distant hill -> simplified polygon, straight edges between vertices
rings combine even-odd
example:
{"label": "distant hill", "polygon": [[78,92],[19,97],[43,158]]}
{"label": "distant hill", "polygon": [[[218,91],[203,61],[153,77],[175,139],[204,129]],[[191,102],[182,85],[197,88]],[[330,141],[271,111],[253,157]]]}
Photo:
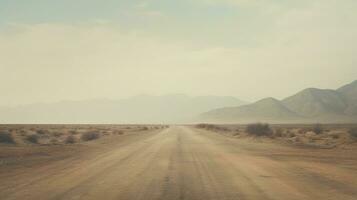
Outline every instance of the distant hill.
{"label": "distant hill", "polygon": [[283,105],[283,103],[276,99],[272,98],[266,98],[251,104],[237,107],[230,107],[218,109],[213,110],[202,114],[201,117],[204,119],[232,122],[235,120],[245,121],[254,120],[267,120],[271,121],[283,119],[287,119],[291,120],[296,119],[300,119],[300,116]]}
{"label": "distant hill", "polygon": [[357,81],[355,81],[350,84],[344,86],[336,90],[326,89],[309,88],[301,91],[296,94],[286,98],[281,101],[271,98],[267,98],[248,105],[233,107],[228,107],[216,109],[203,113],[199,116],[197,121],[206,122],[233,122],[237,123],[263,121],[271,122],[294,123],[303,123],[310,122],[314,123],[319,122],[333,122],[337,123],[348,122],[357,122]]}
{"label": "distant hill", "polygon": [[98,100],[76,101],[63,101],[55,103],[25,105],[25,106],[10,107],[0,108],[0,123],[168,123],[185,122],[192,117],[204,112],[221,107],[234,106],[239,106],[245,104],[245,102],[233,97],[207,96],[203,96],[193,97],[181,94],[175,94],[173,95],[156,96],[144,95],[136,96],[129,98],[118,100]]}
{"label": "distant hill", "polygon": [[282,103],[288,108],[293,111],[302,116],[309,117],[316,117],[325,115],[330,114],[343,114],[345,109],[347,108],[347,104],[338,92],[334,90],[324,89],[308,88],[292,96],[282,100]]}
{"label": "distant hill", "polygon": [[357,80],[353,82],[338,89],[337,88],[337,92],[341,94],[341,95],[347,103],[347,107],[344,112],[349,115],[357,115]]}

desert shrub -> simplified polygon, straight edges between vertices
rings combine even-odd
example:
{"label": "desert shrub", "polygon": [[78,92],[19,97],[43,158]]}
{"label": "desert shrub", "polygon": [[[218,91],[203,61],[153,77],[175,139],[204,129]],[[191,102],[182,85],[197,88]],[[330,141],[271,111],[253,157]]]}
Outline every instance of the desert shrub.
{"label": "desert shrub", "polygon": [[215,126],[211,124],[207,124],[201,123],[203,124],[197,124],[195,127],[203,129],[213,129]]}
{"label": "desert shrub", "polygon": [[46,130],[41,129],[36,131],[37,133],[38,134],[43,135],[49,132]]}
{"label": "desert shrub", "polygon": [[100,134],[96,132],[87,132],[83,134],[82,133],[81,139],[84,141],[88,141],[98,139],[100,136]]}
{"label": "desert shrub", "polygon": [[274,134],[275,137],[282,137],[283,134],[283,130],[280,128],[276,128]]}
{"label": "desert shrub", "polygon": [[269,125],[270,124],[255,123],[257,124],[249,124],[246,128],[246,132],[249,134],[256,136],[270,136],[272,133],[272,131]]}
{"label": "desert shrub", "polygon": [[26,136],[28,134],[26,132],[22,132],[21,131],[20,136]]}
{"label": "desert shrub", "polygon": [[287,136],[291,138],[296,136],[294,132],[289,132],[288,131]]}
{"label": "desert shrub", "polygon": [[32,143],[38,143],[39,137],[37,134],[31,134],[33,135],[28,135],[26,138],[26,140]]}
{"label": "desert shrub", "polygon": [[225,127],[219,126],[212,124],[197,124],[195,127],[197,128],[210,130],[223,131],[227,131],[227,132],[231,130]]}
{"label": "desert shrub", "polygon": [[122,135],[124,134],[124,131],[120,130],[117,130],[115,133],[115,134]]}
{"label": "desert shrub", "polygon": [[72,135],[69,136],[67,136],[64,142],[67,144],[71,144],[76,143],[77,140],[75,139],[77,138]]}
{"label": "desert shrub", "polygon": [[4,143],[13,144],[15,143],[13,136],[12,137],[11,133],[7,132],[0,132],[0,143]]}
{"label": "desert shrub", "polygon": [[63,133],[61,132],[55,132],[52,134],[56,137],[59,137],[63,135]]}
{"label": "desert shrub", "polygon": [[309,131],[307,128],[300,128],[298,131],[299,134],[304,134]]}
{"label": "desert shrub", "polygon": [[331,135],[333,139],[337,139],[341,136],[338,134],[335,134]]}
{"label": "desert shrub", "polygon": [[73,135],[75,135],[79,133],[75,130],[70,130],[69,133]]}
{"label": "desert shrub", "polygon": [[353,127],[355,128],[352,128],[348,131],[351,137],[356,138],[357,138],[357,127]]}
{"label": "desert shrub", "polygon": [[216,126],[215,129],[221,131],[229,132],[231,130],[225,127]]}
{"label": "desert shrub", "polygon": [[233,136],[237,136],[240,135],[240,132],[235,132],[234,131]]}
{"label": "desert shrub", "polygon": [[302,142],[302,139],[299,137],[297,137],[293,140],[298,143]]}
{"label": "desert shrub", "polygon": [[145,126],[140,129],[143,130],[146,131],[144,130],[149,130],[149,128]]}
{"label": "desert shrub", "polygon": [[54,138],[53,137],[50,141],[51,144],[57,144],[58,142],[58,140]]}
{"label": "desert shrub", "polygon": [[322,126],[320,125],[322,124],[315,124],[312,129],[313,132],[317,134],[320,134],[324,132],[322,131],[324,131]]}

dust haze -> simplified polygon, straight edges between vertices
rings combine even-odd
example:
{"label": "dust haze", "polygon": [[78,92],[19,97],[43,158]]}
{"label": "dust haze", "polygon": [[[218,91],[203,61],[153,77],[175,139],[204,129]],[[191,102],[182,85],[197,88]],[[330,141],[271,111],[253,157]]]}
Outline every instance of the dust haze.
{"label": "dust haze", "polygon": [[2,0],[0,4],[0,145],[0,199],[11,200],[203,200],[357,200],[357,0],[315,0],[119,0],[86,0],[36,1]]}

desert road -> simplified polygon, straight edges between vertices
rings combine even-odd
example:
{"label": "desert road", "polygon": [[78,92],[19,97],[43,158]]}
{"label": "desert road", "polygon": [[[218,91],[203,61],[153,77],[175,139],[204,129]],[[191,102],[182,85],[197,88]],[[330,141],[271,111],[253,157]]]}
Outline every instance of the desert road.
{"label": "desert road", "polygon": [[154,200],[158,199],[167,200],[255,200],[304,200],[357,200],[357,167],[355,157],[342,152],[338,153],[327,150],[302,149],[270,143],[226,137],[215,133],[186,126],[173,126],[169,128],[149,133],[123,136],[116,140],[98,140],[103,143],[108,142],[105,148],[98,148],[94,151],[82,152],[77,152],[73,148],[73,156],[66,156],[43,163],[25,165],[20,167],[1,168],[0,177],[0,199],[5,200],[44,200],[48,199],[61,200],[81,199],[88,200],[140,200]]}

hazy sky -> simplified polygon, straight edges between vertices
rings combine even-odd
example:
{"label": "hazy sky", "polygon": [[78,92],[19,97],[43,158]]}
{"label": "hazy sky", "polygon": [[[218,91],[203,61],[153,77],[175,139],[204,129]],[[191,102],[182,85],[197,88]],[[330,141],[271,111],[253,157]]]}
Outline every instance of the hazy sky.
{"label": "hazy sky", "polygon": [[38,0],[34,1],[12,0],[0,0],[0,88],[1,94],[0,105],[49,102],[67,99],[74,100],[98,98],[120,98],[140,94],[154,94],[185,93],[191,95],[228,95],[251,101],[268,96],[279,98],[287,96],[307,87],[334,88],[357,79],[357,0],[351,0],[108,0]]}

